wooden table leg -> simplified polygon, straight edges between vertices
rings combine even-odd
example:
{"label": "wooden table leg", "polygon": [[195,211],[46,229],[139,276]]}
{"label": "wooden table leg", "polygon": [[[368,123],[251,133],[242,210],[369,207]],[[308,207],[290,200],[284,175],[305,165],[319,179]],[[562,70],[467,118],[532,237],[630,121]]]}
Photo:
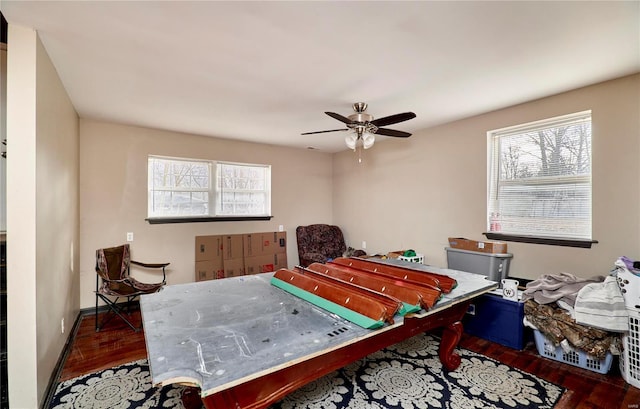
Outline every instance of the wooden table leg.
{"label": "wooden table leg", "polygon": [[444,367],[450,371],[457,369],[461,362],[460,356],[456,353],[454,351],[460,340],[463,330],[463,325],[459,320],[444,327],[443,330],[439,351],[439,357]]}
{"label": "wooden table leg", "polygon": [[183,392],[181,397],[183,405],[186,409],[203,409],[204,405],[200,395],[200,389],[193,387],[187,387]]}

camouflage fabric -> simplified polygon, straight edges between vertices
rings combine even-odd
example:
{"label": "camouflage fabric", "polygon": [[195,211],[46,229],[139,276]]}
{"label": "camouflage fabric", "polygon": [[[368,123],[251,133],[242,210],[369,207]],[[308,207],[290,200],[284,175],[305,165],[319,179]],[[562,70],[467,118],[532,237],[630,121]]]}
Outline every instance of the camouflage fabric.
{"label": "camouflage fabric", "polygon": [[524,307],[524,311],[526,319],[538,328],[543,335],[544,335],[556,345],[565,339],[574,347],[583,351],[588,354],[600,359],[604,358],[608,352],[616,352],[621,350],[621,340],[618,334],[578,324],[567,312],[559,307],[555,303],[547,304],[540,304],[530,299],[525,302]]}

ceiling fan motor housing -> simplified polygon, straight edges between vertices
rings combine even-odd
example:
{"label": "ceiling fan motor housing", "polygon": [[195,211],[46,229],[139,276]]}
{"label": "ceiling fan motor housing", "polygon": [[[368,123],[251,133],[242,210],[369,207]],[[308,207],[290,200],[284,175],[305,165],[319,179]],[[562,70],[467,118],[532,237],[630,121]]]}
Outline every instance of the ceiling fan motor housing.
{"label": "ceiling fan motor housing", "polygon": [[352,105],[353,109],[356,113],[348,116],[348,119],[352,121],[352,124],[347,124],[347,128],[356,129],[358,138],[359,140],[364,132],[374,133],[377,131],[377,127],[370,123],[374,118],[373,116],[364,112],[368,106],[365,102],[357,102]]}
{"label": "ceiling fan motor housing", "polygon": [[366,113],[358,113],[347,116],[349,119],[354,122],[363,123],[372,121],[374,118],[373,116]]}

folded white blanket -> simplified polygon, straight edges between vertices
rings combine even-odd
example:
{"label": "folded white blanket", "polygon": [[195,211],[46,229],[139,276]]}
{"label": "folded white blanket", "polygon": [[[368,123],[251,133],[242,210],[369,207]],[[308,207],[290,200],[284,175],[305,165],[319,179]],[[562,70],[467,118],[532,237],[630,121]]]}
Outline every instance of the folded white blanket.
{"label": "folded white blanket", "polygon": [[576,299],[574,309],[576,322],[580,324],[586,325],[605,330],[617,332],[624,332],[629,330],[628,317],[628,313],[625,306],[625,302],[615,277],[609,276],[601,283],[592,283],[585,286],[579,291]]}
{"label": "folded white blanket", "polygon": [[558,274],[546,274],[527,284],[525,291],[523,293],[522,300],[534,299],[539,304],[549,304],[561,300],[567,305],[573,307],[579,290],[589,283],[602,282],[604,277],[598,276],[587,279],[578,277],[569,273],[563,272]]}

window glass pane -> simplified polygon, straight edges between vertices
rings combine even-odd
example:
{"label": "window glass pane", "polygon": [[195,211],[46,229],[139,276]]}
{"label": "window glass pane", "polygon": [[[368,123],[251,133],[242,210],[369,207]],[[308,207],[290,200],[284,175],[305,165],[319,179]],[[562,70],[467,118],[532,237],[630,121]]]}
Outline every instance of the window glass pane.
{"label": "window glass pane", "polygon": [[490,151],[488,213],[488,230],[510,234],[582,239],[591,239],[591,123],[590,112],[572,115],[520,126],[504,131],[489,132]]}
{"label": "window glass pane", "polygon": [[222,163],[218,163],[217,167],[218,175],[218,191],[216,196],[218,201],[217,214],[222,215],[242,215],[246,216],[269,215],[270,211],[270,177],[269,166],[261,165],[249,165]]}
{"label": "window glass pane", "polygon": [[202,216],[209,215],[209,193],[210,167],[208,162],[162,158],[158,157],[149,157],[149,173],[148,177],[149,201],[148,215],[153,217]]}

